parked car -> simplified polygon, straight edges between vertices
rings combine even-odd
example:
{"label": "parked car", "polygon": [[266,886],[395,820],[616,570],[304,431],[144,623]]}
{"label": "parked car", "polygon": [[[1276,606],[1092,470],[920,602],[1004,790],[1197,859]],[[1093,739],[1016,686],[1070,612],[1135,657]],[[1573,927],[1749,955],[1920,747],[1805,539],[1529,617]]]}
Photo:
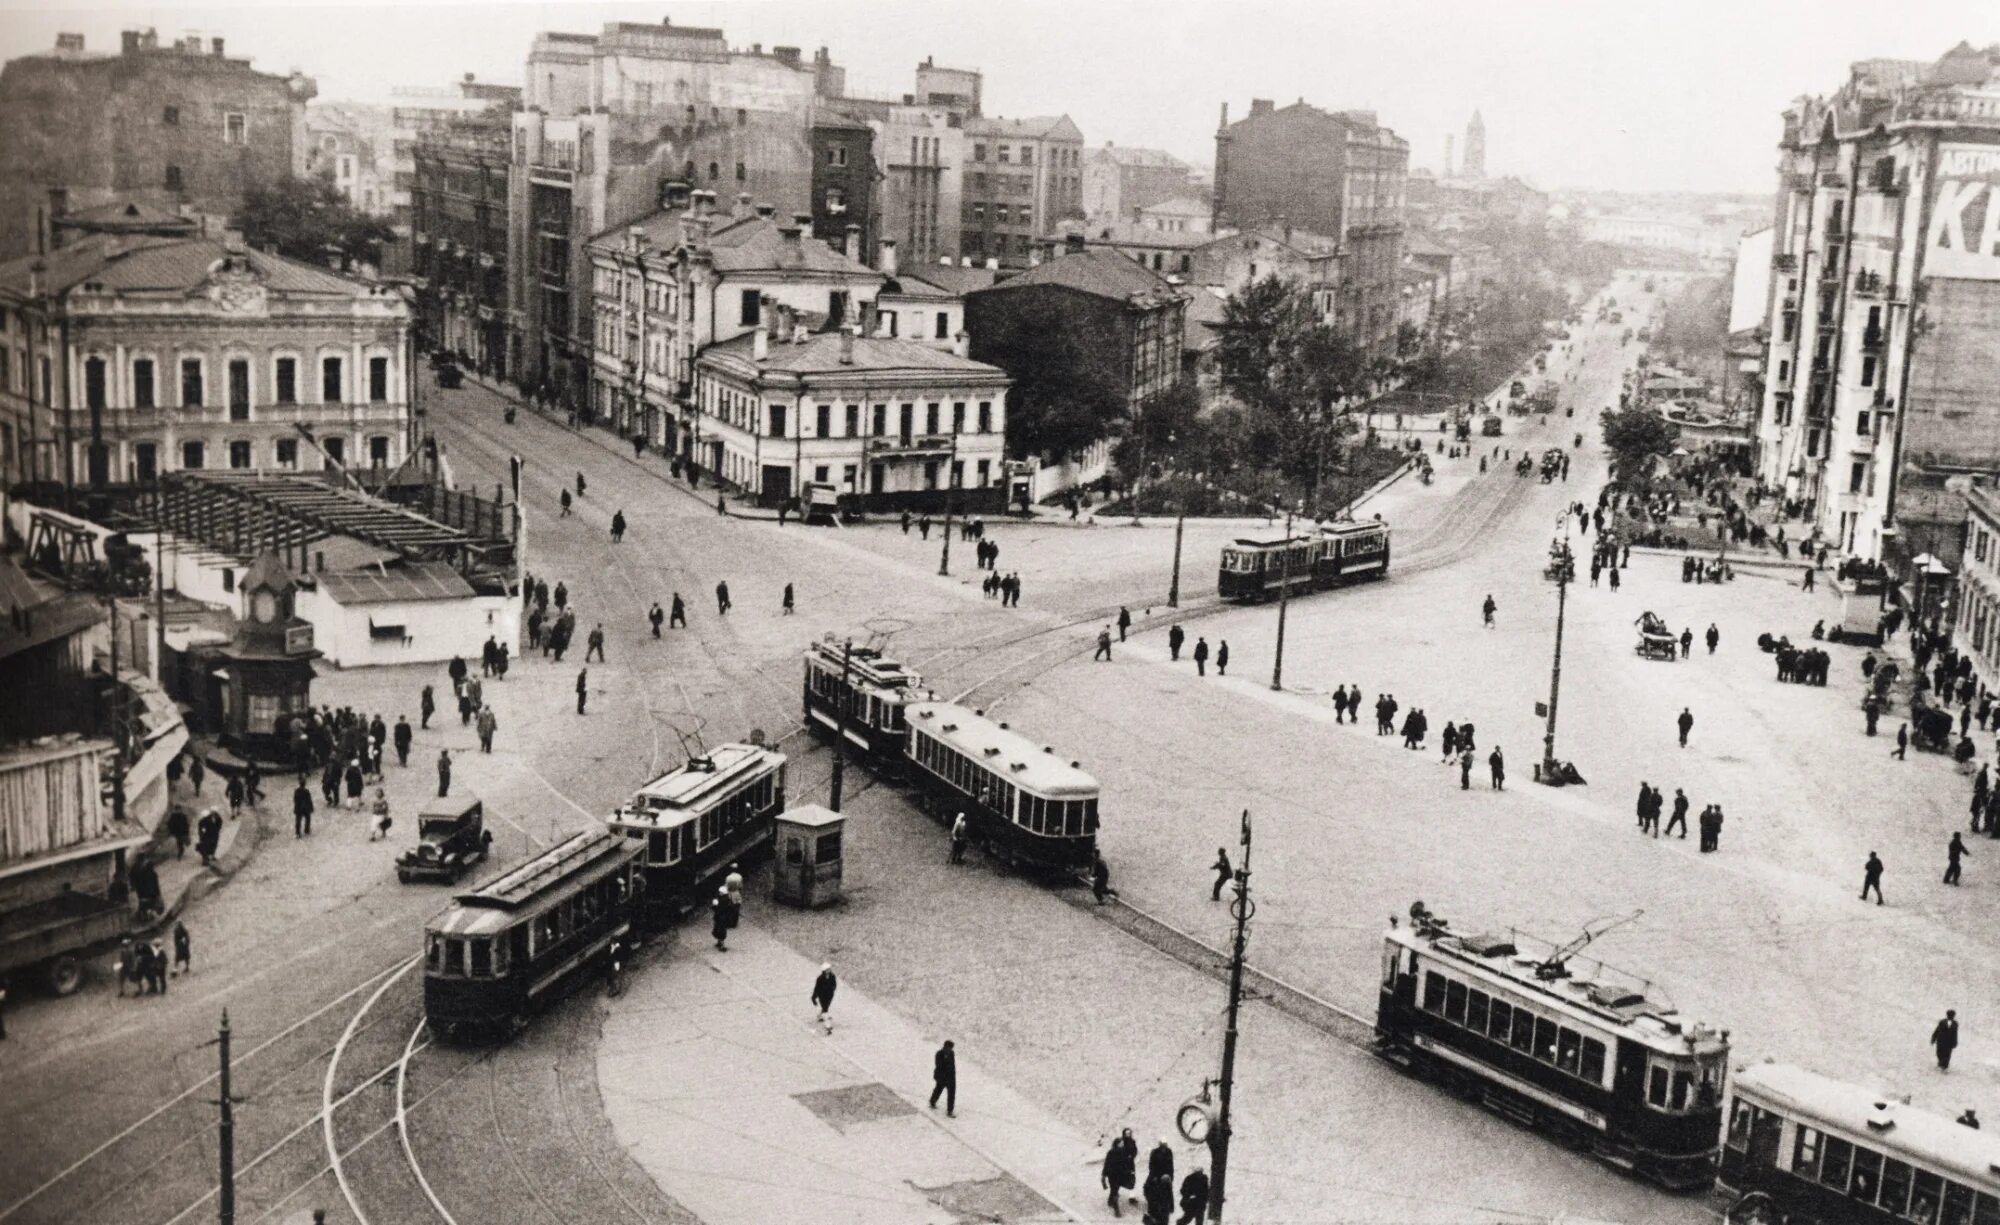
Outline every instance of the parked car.
{"label": "parked car", "polygon": [[428,801],[418,814],[418,844],[401,855],[397,862],[398,879],[404,883],[420,880],[458,881],[472,865],[486,858],[493,838],[483,825],[483,802],[474,797],[436,798]]}

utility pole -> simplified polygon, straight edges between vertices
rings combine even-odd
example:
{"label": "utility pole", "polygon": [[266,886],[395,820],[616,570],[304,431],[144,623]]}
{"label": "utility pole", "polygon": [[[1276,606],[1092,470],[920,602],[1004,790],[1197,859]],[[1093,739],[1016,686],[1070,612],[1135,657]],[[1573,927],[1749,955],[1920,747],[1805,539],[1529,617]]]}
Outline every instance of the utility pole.
{"label": "utility pole", "polygon": [[953,517],[959,480],[957,469],[956,450],[957,435],[953,434],[951,458],[948,462],[946,500],[947,513],[944,523],[944,537],[938,574],[942,576],[949,576],[949,560]]}
{"label": "utility pole", "polygon": [[1177,515],[1172,574],[1167,602],[1169,607],[1178,608],[1182,549],[1185,519],[1185,508],[1182,504]]}
{"label": "utility pole", "polygon": [[1280,604],[1271,688],[1278,691],[1282,688],[1281,679],[1285,630],[1287,615],[1292,552],[1291,541],[1293,522],[1292,512],[1288,509],[1281,558],[1281,581],[1279,597]]}
{"label": "utility pole", "polygon": [[1252,828],[1249,810],[1245,809],[1242,816],[1241,863],[1235,875],[1235,897],[1230,908],[1235,924],[1225,1031],[1219,1085],[1219,1105],[1217,1117],[1209,1136],[1212,1159],[1211,1192],[1208,1219],[1217,1223],[1223,1219],[1228,1152],[1231,1135],[1231,1109],[1235,1057],[1238,1038],[1248,926],[1255,909],[1250,897],[1251,847]]}
{"label": "utility pole", "polygon": [[[112,782],[113,821],[121,828],[126,817],[126,790],[127,746],[126,707],[119,677],[120,659],[118,618],[115,591],[106,593],[106,606],[109,617],[110,650],[111,716],[115,758]],[[109,580],[115,584],[117,576],[112,573]]]}
{"label": "utility pole", "polygon": [[231,1058],[230,1051],[231,1033],[226,1007],[222,1015],[218,1040],[219,1058],[220,1115],[219,1120],[219,1181],[218,1185],[219,1225],[235,1225],[235,1167],[233,1105],[231,1089]]}
{"label": "utility pole", "polygon": [[165,533],[163,485],[155,490],[155,526],[153,587],[155,632],[153,678],[165,693],[166,688],[165,665],[166,636],[164,596],[163,539]]}
{"label": "utility pole", "polygon": [[1554,645],[1551,682],[1546,723],[1542,769],[1543,782],[1555,786],[1559,780],[1559,765],[1555,751],[1561,669],[1561,655],[1566,613],[1566,591],[1574,572],[1573,552],[1569,544],[1568,515],[1566,510],[1563,518],[1564,534],[1560,556],[1557,560],[1558,615]]}
{"label": "utility pole", "polygon": [[829,808],[836,813],[841,811],[842,793],[844,777],[846,732],[845,728],[846,712],[844,707],[847,700],[851,663],[852,643],[850,637],[843,646],[841,682],[840,690],[842,707],[836,709],[834,756],[830,785]]}

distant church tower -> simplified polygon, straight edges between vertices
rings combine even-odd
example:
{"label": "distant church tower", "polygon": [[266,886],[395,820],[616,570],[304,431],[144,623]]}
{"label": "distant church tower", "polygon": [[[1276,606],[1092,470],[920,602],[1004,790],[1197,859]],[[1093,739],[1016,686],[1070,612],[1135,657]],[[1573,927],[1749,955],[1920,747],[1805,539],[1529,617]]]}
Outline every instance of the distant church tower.
{"label": "distant church tower", "polygon": [[1477,179],[1485,177],[1485,161],[1486,145],[1483,119],[1476,109],[1467,126],[1460,172],[1463,177]]}

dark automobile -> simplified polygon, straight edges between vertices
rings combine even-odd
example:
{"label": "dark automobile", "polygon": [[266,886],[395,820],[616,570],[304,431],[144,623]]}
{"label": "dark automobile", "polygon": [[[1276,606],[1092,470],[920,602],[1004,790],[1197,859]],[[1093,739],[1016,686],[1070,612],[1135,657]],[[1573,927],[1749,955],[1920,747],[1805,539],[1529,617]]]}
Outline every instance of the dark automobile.
{"label": "dark automobile", "polygon": [[485,858],[492,842],[492,835],[484,829],[482,801],[469,798],[437,798],[427,802],[418,815],[418,845],[398,857],[397,870],[399,880],[404,883],[420,880],[458,881],[473,864]]}
{"label": "dark automobile", "polygon": [[455,364],[446,363],[437,367],[437,381],[440,388],[453,389],[460,387],[463,381],[463,375],[461,369]]}

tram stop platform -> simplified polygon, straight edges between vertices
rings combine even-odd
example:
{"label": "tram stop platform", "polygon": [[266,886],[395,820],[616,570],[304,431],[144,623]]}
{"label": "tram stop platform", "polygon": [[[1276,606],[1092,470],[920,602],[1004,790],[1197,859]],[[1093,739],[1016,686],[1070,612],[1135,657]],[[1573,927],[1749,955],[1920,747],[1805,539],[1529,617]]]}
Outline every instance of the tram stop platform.
{"label": "tram stop platform", "polygon": [[833,1008],[831,1033],[822,1029],[809,998],[819,966],[748,924],[731,934],[727,952],[716,952],[703,929],[690,925],[676,945],[641,956],[622,997],[608,1002],[596,1069],[604,1108],[619,1143],[660,1188],[707,1225],[766,1225],[779,1221],[810,1221],[818,1225],[948,1225],[959,1221],[1052,1222],[1099,1216],[1095,1143],[1005,1087],[979,1066],[976,1051],[957,1051],[957,1117],[928,1108],[933,1055],[948,1034],[925,1034],[842,981]]}

